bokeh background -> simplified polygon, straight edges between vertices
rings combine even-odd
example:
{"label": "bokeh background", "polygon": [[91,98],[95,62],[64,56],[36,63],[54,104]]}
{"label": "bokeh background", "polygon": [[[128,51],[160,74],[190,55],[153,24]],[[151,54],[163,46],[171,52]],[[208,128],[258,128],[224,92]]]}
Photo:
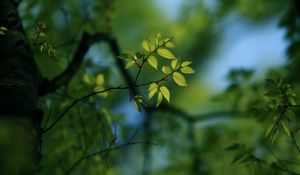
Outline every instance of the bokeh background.
{"label": "bokeh background", "polygon": [[[83,155],[107,148],[113,144],[121,144],[131,140],[152,143],[131,145],[107,152],[84,160],[69,173],[72,174],[113,174],[131,175],[135,174],[172,175],[200,174],[225,175],[256,173],[261,174],[270,174],[275,172],[269,167],[261,165],[237,165],[231,163],[234,155],[224,149],[233,143],[242,143],[253,148],[256,155],[272,162],[274,157],[265,145],[266,124],[251,116],[251,110],[256,100],[263,98],[265,92],[264,79],[286,77],[291,63],[287,50],[292,41],[286,37],[289,26],[282,21],[293,5],[293,1],[255,0],[68,0],[62,1],[56,0],[46,1],[28,0],[23,2],[19,8],[20,14],[29,37],[38,21],[45,21],[47,25],[46,35],[56,50],[56,58],[52,58],[36,50],[36,60],[44,76],[50,79],[59,74],[67,65],[71,58],[83,31],[94,32],[104,32],[112,34],[116,39],[123,53],[128,49],[141,50],[141,44],[144,39],[154,37],[157,32],[161,32],[163,36],[174,38],[175,47],[172,51],[182,59],[193,61],[192,67],[196,70],[195,74],[187,76],[188,87],[178,87],[173,82],[167,83],[171,93],[171,109],[162,104],[161,110],[152,110],[150,114],[138,112],[130,101],[128,91],[112,91],[107,94],[93,97],[81,103],[72,109],[55,128],[43,137],[43,154],[40,174],[66,174],[78,159]],[[53,122],[63,109],[74,100],[93,91],[92,79],[101,73],[104,77],[104,87],[116,86],[126,83],[116,64],[116,59],[107,43],[98,43],[91,47],[83,64],[69,84],[52,94],[39,100],[46,116],[43,124]],[[298,160],[283,134],[278,141],[271,146],[275,153],[289,160]],[[140,82],[148,82],[161,75],[148,66],[142,72]],[[147,88],[139,88],[141,95],[147,98]],[[136,76],[136,69],[129,70],[132,77]]]}

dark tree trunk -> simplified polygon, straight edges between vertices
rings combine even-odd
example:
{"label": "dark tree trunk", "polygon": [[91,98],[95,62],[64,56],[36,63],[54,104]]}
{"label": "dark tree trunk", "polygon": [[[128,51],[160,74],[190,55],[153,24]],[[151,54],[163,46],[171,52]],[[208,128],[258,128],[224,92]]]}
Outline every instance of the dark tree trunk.
{"label": "dark tree trunk", "polygon": [[41,131],[40,127],[41,115],[36,115],[37,108],[38,80],[38,73],[37,68],[20,19],[16,7],[15,1],[11,0],[0,0],[0,26],[6,27],[8,30],[5,35],[0,35],[0,121],[0,174],[36,174],[39,167]]}

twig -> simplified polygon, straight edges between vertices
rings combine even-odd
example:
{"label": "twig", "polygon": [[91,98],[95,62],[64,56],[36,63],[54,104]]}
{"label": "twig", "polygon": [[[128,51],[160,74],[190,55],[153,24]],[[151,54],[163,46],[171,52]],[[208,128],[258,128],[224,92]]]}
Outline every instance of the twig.
{"label": "twig", "polygon": [[152,83],[157,83],[163,81],[168,77],[170,76],[170,74],[158,80],[140,84],[133,86],[122,86],[112,87],[105,89],[104,90],[91,93],[76,100],[66,108],[65,109],[59,117],[47,128],[43,130],[43,133],[45,133],[47,132],[55,126],[63,117],[73,106],[82,101],[88,98],[97,94],[103,93],[108,91],[115,90],[130,89],[134,88],[148,85]]}
{"label": "twig", "polygon": [[66,172],[65,175],[69,175],[74,169],[82,163],[82,161],[89,159],[101,154],[112,151],[113,150],[114,150],[126,147],[131,145],[144,144],[151,145],[155,145],[157,144],[146,142],[129,142],[122,144],[112,147],[108,147],[108,148],[85,155],[84,155],[77,160]]}

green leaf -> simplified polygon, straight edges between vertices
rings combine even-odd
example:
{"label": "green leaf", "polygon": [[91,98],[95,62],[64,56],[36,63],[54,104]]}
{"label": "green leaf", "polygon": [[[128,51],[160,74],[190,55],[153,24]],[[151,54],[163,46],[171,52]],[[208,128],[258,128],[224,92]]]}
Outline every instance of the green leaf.
{"label": "green leaf", "polygon": [[167,87],[165,86],[160,86],[160,91],[163,95],[166,100],[170,103],[170,93]]}
{"label": "green leaf", "polygon": [[144,49],[145,50],[148,52],[150,52],[150,48],[148,42],[150,41],[145,40],[142,42],[142,46]]}
{"label": "green leaf", "polygon": [[41,46],[40,44],[40,51],[42,54],[44,47],[43,43]]}
{"label": "green leaf", "polygon": [[187,86],[186,81],[183,75],[177,72],[174,72],[173,75],[173,79],[176,84],[180,86]]}
{"label": "green leaf", "polygon": [[151,83],[148,89],[149,92],[148,97],[150,99],[156,94],[158,86],[156,83]]}
{"label": "green leaf", "polygon": [[96,77],[96,83],[97,85],[101,85],[104,84],[104,78],[103,74],[98,74]]}
{"label": "green leaf", "polygon": [[83,81],[88,84],[90,85],[94,85],[95,83],[95,77],[92,75],[88,73],[85,73],[83,76]]}
{"label": "green leaf", "polygon": [[150,90],[148,96],[149,101],[156,93],[157,92],[157,88],[153,88],[155,89]]}
{"label": "green leaf", "polygon": [[291,105],[297,105],[297,104],[292,96],[290,96],[289,98],[288,96],[288,101],[289,101]]}
{"label": "green leaf", "polygon": [[[94,92],[99,92],[104,90],[104,88],[100,85],[95,87],[94,88]],[[101,97],[105,98],[110,94],[107,92],[104,92],[96,94]]]}
{"label": "green leaf", "polygon": [[238,152],[237,152],[233,159],[231,163],[233,164],[238,162],[245,156],[245,152],[244,151],[240,151]]}
{"label": "green leaf", "polygon": [[129,69],[131,67],[136,63],[132,60],[133,61],[130,61],[126,64],[125,69]]}
{"label": "green leaf", "polygon": [[172,72],[170,68],[171,67],[165,66],[162,67],[162,72],[165,74],[170,74]]}
{"label": "green leaf", "polygon": [[161,49],[163,48],[159,49],[158,48],[157,52],[159,55],[165,58],[170,59],[175,59],[175,57],[169,50],[165,49]]}
{"label": "green leaf", "polygon": [[183,67],[190,65],[192,62],[190,61],[185,61],[180,65]]}
{"label": "green leaf", "polygon": [[158,86],[157,83],[151,83],[148,89],[148,91],[152,91],[153,89],[157,89]]}
{"label": "green leaf", "polygon": [[5,35],[5,33],[9,30],[5,27],[1,26],[0,29],[0,33],[1,35]]}
{"label": "green leaf", "polygon": [[134,99],[133,102],[136,109],[140,112],[141,112],[141,107],[140,102]]}
{"label": "green leaf", "polygon": [[157,45],[159,45],[161,43],[161,39],[162,39],[161,33],[157,33],[155,36],[155,40]]}
{"label": "green leaf", "polygon": [[195,73],[194,69],[188,66],[184,66],[186,67],[182,67],[180,70],[181,72],[187,74],[191,74]]}
{"label": "green leaf", "polygon": [[149,65],[150,65],[154,68],[157,69],[157,65],[158,65],[157,59],[153,56],[150,56],[147,61],[148,61]]}
{"label": "green leaf", "polygon": [[169,41],[164,45],[168,48],[175,48],[175,45],[170,41]]}
{"label": "green leaf", "polygon": [[269,128],[268,126],[265,136],[266,137],[268,137],[271,133],[273,130],[274,126],[273,122],[270,126],[269,124]]}
{"label": "green leaf", "polygon": [[157,101],[156,107],[158,107],[162,101],[163,97],[162,93],[160,92],[158,92]]}
{"label": "green leaf", "polygon": [[225,150],[230,151],[236,150],[240,149],[244,147],[245,146],[238,143],[234,143],[232,144],[225,149]]}
{"label": "green leaf", "polygon": [[122,54],[118,56],[117,57],[117,58],[122,59],[129,59],[130,57],[130,55],[128,54]]}
{"label": "green leaf", "polygon": [[269,97],[274,97],[272,98],[276,97],[280,97],[281,96],[281,92],[280,89],[275,88],[270,90],[266,93],[264,94]]}
{"label": "green leaf", "polygon": [[5,27],[1,26],[0,29],[2,31],[7,31],[9,30]]}
{"label": "green leaf", "polygon": [[284,130],[289,137],[290,135],[290,128],[289,124],[287,120],[282,120],[282,122],[281,122]]}
{"label": "green leaf", "polygon": [[271,143],[274,143],[279,133],[278,129],[277,128],[274,132],[274,134],[272,134],[271,139]]}
{"label": "green leaf", "polygon": [[178,67],[179,63],[178,65],[178,59],[176,59],[171,62],[171,66],[174,70]]}
{"label": "green leaf", "polygon": [[109,111],[105,108],[104,107],[101,111],[104,115],[105,122],[109,125],[111,125],[112,121],[111,122],[111,117]]}

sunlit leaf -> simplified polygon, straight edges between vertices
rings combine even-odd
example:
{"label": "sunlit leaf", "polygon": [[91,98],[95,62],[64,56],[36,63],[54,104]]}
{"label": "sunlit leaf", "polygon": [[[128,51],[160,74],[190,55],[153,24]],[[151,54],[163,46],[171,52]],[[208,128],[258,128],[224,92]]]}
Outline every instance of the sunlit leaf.
{"label": "sunlit leaf", "polygon": [[170,68],[171,67],[165,66],[162,67],[162,72],[165,74],[170,74],[172,72]]}
{"label": "sunlit leaf", "polygon": [[159,86],[155,83],[151,83],[148,89],[148,91],[152,91],[152,90],[157,88]]}
{"label": "sunlit leaf", "polygon": [[175,45],[170,41],[169,41],[164,45],[168,48],[175,48]]}
{"label": "sunlit leaf", "polygon": [[186,67],[182,67],[180,70],[181,72],[187,74],[191,74],[195,73],[194,69],[188,66],[184,66]]}
{"label": "sunlit leaf", "polygon": [[153,88],[155,89],[150,90],[148,95],[148,99],[150,99],[156,94],[157,90],[157,88]]}
{"label": "sunlit leaf", "polygon": [[165,58],[170,59],[175,59],[175,57],[169,50],[165,49],[161,49],[163,48],[159,49],[158,48],[157,52],[159,55]]}
{"label": "sunlit leaf", "polygon": [[176,84],[180,86],[187,86],[186,81],[183,75],[177,72],[174,72],[173,75],[173,79]]}
{"label": "sunlit leaf", "polygon": [[165,86],[160,86],[160,91],[163,95],[166,100],[170,103],[170,94],[169,89]]}
{"label": "sunlit leaf", "polygon": [[178,59],[174,59],[171,63],[171,67],[175,70],[178,66]]}
{"label": "sunlit leaf", "polygon": [[148,43],[150,43],[146,40],[145,39],[142,43],[142,47],[148,52],[150,52],[150,47]]}
{"label": "sunlit leaf", "polygon": [[[104,87],[100,86],[96,86],[94,89],[94,92],[99,92],[104,90]],[[107,92],[104,92],[96,94],[101,97],[105,98],[110,94]]]}
{"label": "sunlit leaf", "polygon": [[140,112],[141,112],[141,105],[138,101],[134,99],[133,102],[136,109]]}
{"label": "sunlit leaf", "polygon": [[91,85],[95,84],[95,77],[92,75],[88,73],[85,73],[83,76],[83,81],[88,84]]}
{"label": "sunlit leaf", "polygon": [[133,61],[130,61],[126,64],[125,69],[127,69],[131,67],[136,63],[132,60]]}
{"label": "sunlit leaf", "polygon": [[192,62],[190,61],[185,61],[180,65],[183,67],[190,65]]}
{"label": "sunlit leaf", "polygon": [[101,85],[104,84],[104,78],[103,74],[98,74],[96,77],[96,83],[97,85]]}
{"label": "sunlit leaf", "polygon": [[153,56],[150,56],[147,61],[148,61],[149,65],[150,65],[154,68],[157,69],[157,65],[158,65],[157,59]]}
{"label": "sunlit leaf", "polygon": [[158,92],[157,101],[156,107],[158,107],[162,101],[163,97],[162,93],[160,92]]}
{"label": "sunlit leaf", "polygon": [[1,26],[0,29],[0,33],[1,35],[5,35],[5,33],[9,30],[5,27]]}

